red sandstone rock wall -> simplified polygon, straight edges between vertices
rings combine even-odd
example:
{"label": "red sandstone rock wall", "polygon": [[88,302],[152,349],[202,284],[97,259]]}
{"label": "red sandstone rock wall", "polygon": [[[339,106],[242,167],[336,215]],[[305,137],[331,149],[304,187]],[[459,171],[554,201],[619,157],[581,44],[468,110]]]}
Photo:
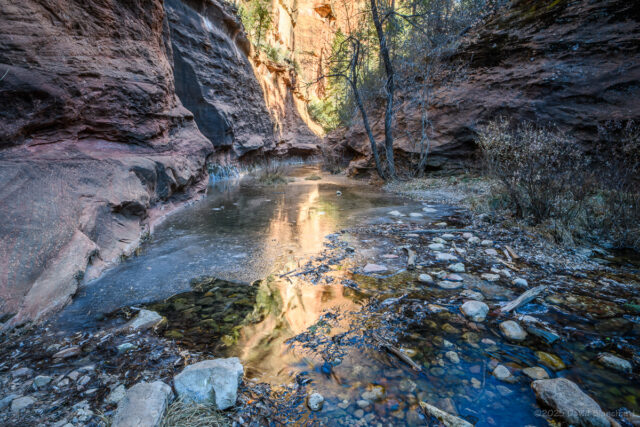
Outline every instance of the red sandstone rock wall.
{"label": "red sandstone rock wall", "polygon": [[[540,0],[519,0],[512,3],[487,22],[479,25],[470,33],[451,60],[466,63],[466,78],[435,91],[435,101],[429,111],[429,118],[433,122],[431,168],[461,167],[476,154],[474,140],[478,126],[501,115],[509,116],[517,121],[532,120],[546,124],[553,123],[574,135],[577,143],[587,145],[597,139],[597,124],[610,120],[640,120],[640,3],[621,0],[546,1]],[[361,126],[357,125],[345,132],[331,135],[330,143],[353,158],[350,169],[355,173],[371,170],[369,143]],[[420,112],[413,98],[401,93],[396,124],[396,152],[399,159],[416,152],[415,142],[407,138],[405,129],[420,129]],[[381,113],[375,116],[375,133],[381,142],[383,134],[383,117]]]}
{"label": "red sandstone rock wall", "polygon": [[[251,153],[276,150],[275,124],[268,113],[264,95],[247,58],[250,50],[235,16],[217,0],[166,0],[134,0],[0,0],[0,219],[0,322],[8,326],[44,318],[67,303],[80,285],[98,276],[102,271],[137,246],[141,235],[160,215],[206,189],[206,159],[215,154],[230,161]],[[297,139],[293,133],[291,145],[278,148],[286,153]]]}

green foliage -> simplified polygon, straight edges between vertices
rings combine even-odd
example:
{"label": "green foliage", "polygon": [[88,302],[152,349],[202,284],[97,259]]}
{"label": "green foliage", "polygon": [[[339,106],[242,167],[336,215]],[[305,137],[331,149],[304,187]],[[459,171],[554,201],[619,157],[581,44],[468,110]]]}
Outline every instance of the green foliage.
{"label": "green foliage", "polygon": [[264,38],[271,27],[272,23],[271,12],[271,4],[270,0],[250,0],[240,4],[238,8],[238,12],[247,33],[257,47],[261,47]]}

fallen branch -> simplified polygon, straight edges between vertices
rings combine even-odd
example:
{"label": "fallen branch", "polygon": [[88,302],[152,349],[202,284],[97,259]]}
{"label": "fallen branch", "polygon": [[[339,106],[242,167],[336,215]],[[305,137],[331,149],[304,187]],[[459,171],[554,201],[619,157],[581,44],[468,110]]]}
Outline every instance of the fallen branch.
{"label": "fallen branch", "polygon": [[505,248],[506,250],[509,254],[512,259],[517,260],[521,258],[510,246],[506,245],[505,244]]}
{"label": "fallen branch", "polygon": [[507,313],[531,301],[546,291],[547,287],[543,285],[536,287],[528,290],[512,301],[506,304],[498,310],[502,313]]}
{"label": "fallen branch", "polygon": [[472,427],[474,425],[460,418],[450,414],[436,407],[421,401],[420,406],[427,416],[431,416],[434,417],[444,424],[447,427]]}
{"label": "fallen branch", "polygon": [[379,345],[390,353],[394,355],[402,361],[410,366],[415,370],[419,372],[422,370],[420,366],[398,348],[390,344],[385,340],[376,334],[374,332],[372,335],[375,340],[379,343]]}

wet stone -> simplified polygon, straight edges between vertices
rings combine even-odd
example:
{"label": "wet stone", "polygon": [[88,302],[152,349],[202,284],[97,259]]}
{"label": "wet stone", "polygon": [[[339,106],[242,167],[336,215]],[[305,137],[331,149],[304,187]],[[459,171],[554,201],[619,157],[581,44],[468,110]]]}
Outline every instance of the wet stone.
{"label": "wet stone", "polygon": [[552,369],[556,371],[566,369],[566,366],[562,360],[557,356],[553,354],[541,351],[534,352],[541,364]]}
{"label": "wet stone", "polygon": [[526,376],[533,380],[549,379],[549,376],[547,372],[544,368],[538,367],[527,367],[529,368],[524,368],[522,371]]}
{"label": "wet stone", "polygon": [[502,381],[509,382],[515,382],[515,379],[511,373],[508,368],[503,365],[499,365],[497,366],[496,366],[492,373],[496,378]]}
{"label": "wet stone", "polygon": [[526,279],[520,278],[515,278],[512,283],[516,286],[524,288],[526,288],[528,287],[528,283]]}
{"label": "wet stone", "polygon": [[467,289],[463,291],[462,291],[460,295],[465,298],[480,301],[484,300],[484,296],[479,292],[478,292],[471,290]]}
{"label": "wet stone", "polygon": [[437,253],[436,256],[436,260],[441,261],[455,261],[458,259],[455,255],[448,253]]}
{"label": "wet stone", "polygon": [[494,282],[499,280],[500,278],[501,277],[497,274],[488,273],[484,273],[480,275],[482,279],[490,282]]}
{"label": "wet stone", "polygon": [[40,375],[35,378],[33,383],[36,388],[41,389],[47,386],[52,381],[52,377],[48,376]]}
{"label": "wet stone", "polygon": [[428,245],[428,248],[434,251],[443,251],[445,250],[445,246],[441,243],[433,243]]}
{"label": "wet stone", "polygon": [[603,365],[611,369],[622,372],[627,373],[631,373],[632,369],[632,364],[627,360],[621,358],[610,353],[602,353],[598,355],[597,360]]}
{"label": "wet stone", "polygon": [[487,313],[488,315],[489,308],[486,304],[480,301],[471,300],[466,302],[461,306],[461,310],[464,315],[475,322],[481,322],[485,320]]}
{"label": "wet stone", "polygon": [[364,392],[361,394],[362,399],[367,400],[373,402],[378,401],[383,399],[385,395],[385,392],[384,387],[377,385],[371,387],[371,389]]}
{"label": "wet stone", "polygon": [[18,412],[27,408],[31,406],[36,402],[35,399],[29,396],[22,396],[24,397],[19,397],[12,400],[11,403],[11,411],[14,412]]}
{"label": "wet stone", "polygon": [[449,351],[445,353],[445,357],[452,363],[457,364],[461,362],[457,353],[453,351]]}
{"label": "wet stone", "polygon": [[599,405],[590,397],[583,392],[576,384],[565,378],[558,378],[554,379],[538,380],[533,382],[532,387],[538,399],[546,405],[557,411],[558,415],[568,423],[579,426],[602,427],[609,427],[611,424],[605,413],[601,409]]}
{"label": "wet stone", "polygon": [[460,282],[454,282],[446,280],[444,280],[438,282],[438,286],[443,289],[452,290],[461,288],[464,285]]}
{"label": "wet stone", "polygon": [[112,390],[111,391],[105,400],[105,403],[110,404],[116,404],[122,400],[125,397],[126,391],[125,385],[119,384]]}
{"label": "wet stone", "polygon": [[500,323],[499,327],[503,335],[508,339],[514,341],[521,341],[525,340],[527,336],[527,333],[517,322],[510,320]]}
{"label": "wet stone", "polygon": [[373,264],[367,264],[363,269],[363,273],[367,274],[376,273],[380,273],[385,272],[387,271],[387,267],[383,265]]}
{"label": "wet stone", "polygon": [[465,272],[465,267],[463,263],[456,263],[448,266],[448,269],[453,272],[457,273],[461,273]]}
{"label": "wet stone", "polygon": [[324,398],[320,393],[314,392],[309,395],[307,399],[307,406],[313,411],[319,411],[322,409],[324,402]]}
{"label": "wet stone", "polygon": [[423,273],[424,274],[420,274],[418,279],[421,283],[430,284],[434,283],[434,281],[432,277],[429,274]]}
{"label": "wet stone", "polygon": [[14,378],[27,377],[31,377],[33,374],[33,370],[29,368],[25,367],[21,367],[21,368],[16,369],[11,372],[11,376]]}

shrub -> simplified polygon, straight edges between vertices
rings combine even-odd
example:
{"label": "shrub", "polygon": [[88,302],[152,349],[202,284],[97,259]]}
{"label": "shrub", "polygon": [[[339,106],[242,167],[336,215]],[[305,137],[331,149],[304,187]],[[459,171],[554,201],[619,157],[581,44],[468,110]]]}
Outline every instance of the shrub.
{"label": "shrub", "polygon": [[534,226],[541,226],[560,242],[571,243],[577,238],[605,239],[617,246],[640,248],[640,190],[637,184],[637,173],[640,169],[640,132],[634,124],[619,128],[620,132],[612,133],[609,142],[594,155],[588,156],[572,138],[554,128],[545,128],[527,122],[513,128],[505,118],[487,124],[479,133],[478,142],[482,150],[486,169],[489,175],[499,180],[508,199],[507,206],[511,208],[514,214]]}

